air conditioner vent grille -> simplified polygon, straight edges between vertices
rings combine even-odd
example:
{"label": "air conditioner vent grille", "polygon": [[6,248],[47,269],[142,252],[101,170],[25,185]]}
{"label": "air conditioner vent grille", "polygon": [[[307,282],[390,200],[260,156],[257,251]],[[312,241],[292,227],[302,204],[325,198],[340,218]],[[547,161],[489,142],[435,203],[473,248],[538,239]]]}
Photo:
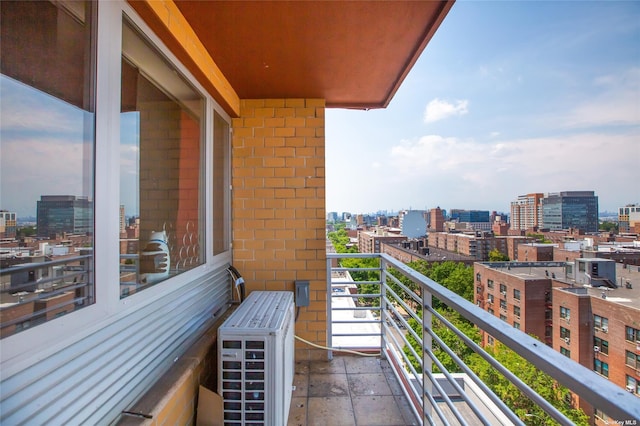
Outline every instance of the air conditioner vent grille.
{"label": "air conditioner vent grille", "polygon": [[219,351],[219,373],[218,388],[223,400],[225,426],[286,424],[291,400],[294,368],[293,349],[294,315],[293,292],[279,292],[252,292],[234,313],[228,318],[218,331]]}

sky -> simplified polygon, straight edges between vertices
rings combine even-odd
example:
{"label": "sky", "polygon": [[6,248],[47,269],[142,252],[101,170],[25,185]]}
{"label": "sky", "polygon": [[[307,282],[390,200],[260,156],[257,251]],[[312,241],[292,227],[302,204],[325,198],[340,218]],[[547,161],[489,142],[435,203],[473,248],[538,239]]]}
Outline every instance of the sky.
{"label": "sky", "polygon": [[599,197],[599,211],[617,212],[617,208],[630,203],[640,203],[640,1],[469,1],[457,0],[387,108],[365,111],[334,109],[326,110],[326,211],[368,213],[405,209],[454,208],[509,212],[511,202],[523,194],[591,190]]}

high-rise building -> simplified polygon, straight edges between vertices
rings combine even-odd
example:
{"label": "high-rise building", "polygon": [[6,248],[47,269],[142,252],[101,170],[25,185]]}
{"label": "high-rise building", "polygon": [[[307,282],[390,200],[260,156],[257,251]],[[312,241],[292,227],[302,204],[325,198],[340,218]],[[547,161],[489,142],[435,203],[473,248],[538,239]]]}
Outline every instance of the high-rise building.
{"label": "high-rise building", "polygon": [[75,233],[80,234],[93,233],[93,203],[86,197],[78,197],[71,195],[42,195],[41,198],[37,203],[37,235],[48,237],[55,234],[62,233]]}
{"label": "high-rise building", "polygon": [[510,227],[512,229],[526,230],[536,227],[542,227],[542,205],[541,201],[544,196],[542,193],[532,193],[518,196],[517,200],[511,202]]}
{"label": "high-rise building", "polygon": [[618,215],[619,232],[637,232],[633,230],[640,224],[640,204],[629,204],[619,208]]}
{"label": "high-rise building", "polygon": [[598,198],[593,191],[565,191],[556,193],[549,193],[542,199],[543,227],[555,230],[574,228],[580,229],[586,232],[598,232]]}
{"label": "high-rise building", "polygon": [[4,210],[0,210],[0,238],[15,238],[17,229],[17,218],[15,212],[11,212]]}
{"label": "high-rise building", "polygon": [[433,208],[435,209],[430,209],[429,213],[430,217],[429,224],[429,231],[436,232],[442,232],[444,228],[444,216],[443,212],[439,207]]}

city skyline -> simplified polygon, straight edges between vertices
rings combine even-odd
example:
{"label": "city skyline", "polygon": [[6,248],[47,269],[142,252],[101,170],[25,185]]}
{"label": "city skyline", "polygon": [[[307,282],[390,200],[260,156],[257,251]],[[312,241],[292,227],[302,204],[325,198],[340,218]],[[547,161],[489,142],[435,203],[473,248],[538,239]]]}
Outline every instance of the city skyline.
{"label": "city skyline", "polygon": [[330,109],[326,110],[326,139],[327,211],[373,212],[378,210],[425,209],[436,207],[509,211],[509,202],[526,193],[594,190],[599,197],[599,211],[616,211],[618,207],[639,202],[640,156],[640,2],[457,2],[385,110],[358,111]]}

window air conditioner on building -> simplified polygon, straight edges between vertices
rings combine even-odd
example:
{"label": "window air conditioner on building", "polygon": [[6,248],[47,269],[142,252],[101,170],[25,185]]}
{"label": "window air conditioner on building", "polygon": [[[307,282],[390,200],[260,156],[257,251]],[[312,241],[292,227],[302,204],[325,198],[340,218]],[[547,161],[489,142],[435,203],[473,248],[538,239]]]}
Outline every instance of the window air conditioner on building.
{"label": "window air conditioner on building", "polygon": [[607,333],[608,331],[608,327],[604,326],[603,326],[601,330],[602,332]]}
{"label": "window air conditioner on building", "polygon": [[596,353],[600,351],[600,347],[598,346],[594,346],[593,350],[595,351],[593,352],[597,352]]}
{"label": "window air conditioner on building", "polygon": [[294,311],[293,292],[283,291],[253,291],[229,317],[218,330],[218,390],[224,401],[224,424],[230,426],[254,424],[259,425],[286,425],[293,391],[294,361]]}
{"label": "window air conditioner on building", "polygon": [[627,385],[626,388],[627,391],[633,393],[635,392],[635,387],[631,385]]}
{"label": "window air conditioner on building", "polygon": [[565,337],[564,340],[564,342],[568,344],[570,343],[570,339],[569,337]]}

